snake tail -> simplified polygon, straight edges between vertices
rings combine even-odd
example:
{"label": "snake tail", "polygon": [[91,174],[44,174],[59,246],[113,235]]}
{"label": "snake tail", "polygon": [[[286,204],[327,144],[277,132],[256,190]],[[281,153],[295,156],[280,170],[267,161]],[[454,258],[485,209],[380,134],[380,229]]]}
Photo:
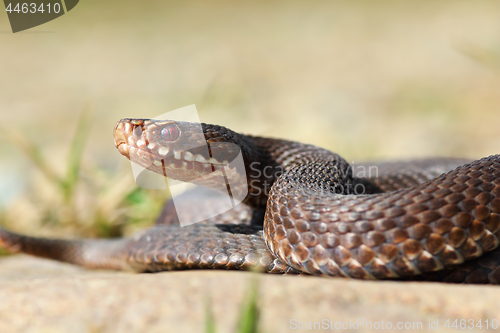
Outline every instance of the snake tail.
{"label": "snake tail", "polygon": [[99,239],[69,240],[41,238],[22,235],[0,228],[0,247],[6,248],[8,251],[16,253],[19,252],[36,256],[65,262],[89,268],[101,268],[121,270],[131,270],[126,260],[126,249],[130,240],[126,238],[124,239]]}

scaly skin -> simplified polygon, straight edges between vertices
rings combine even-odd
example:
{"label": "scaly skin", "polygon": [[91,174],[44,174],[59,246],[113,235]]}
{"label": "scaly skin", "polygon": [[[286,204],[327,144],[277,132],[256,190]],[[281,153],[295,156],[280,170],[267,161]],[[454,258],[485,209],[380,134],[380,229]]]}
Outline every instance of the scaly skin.
{"label": "scaly skin", "polygon": [[[174,206],[168,203],[157,221],[157,226],[130,238],[121,240],[81,241],[47,240],[16,235],[0,228],[0,241],[10,249],[91,267],[153,271],[194,268],[259,269],[267,272],[286,273],[304,272],[317,275],[375,279],[409,279],[475,283],[500,283],[499,255],[500,217],[500,156],[494,156],[471,162],[459,159],[433,159],[395,163],[377,164],[378,175],[359,175],[365,164],[352,168],[338,155],[317,147],[288,141],[242,135],[220,126],[167,121],[124,119],[115,126],[115,144],[122,155],[146,168],[174,179],[193,182],[223,192],[228,190],[223,181],[242,176],[241,170],[226,167],[241,151],[248,181],[230,189],[233,194],[249,192],[243,202],[231,211],[197,224],[182,228],[178,226]],[[216,206],[221,198],[214,196],[205,201],[197,201],[192,213],[205,211]],[[270,191],[264,191],[266,184],[273,184]],[[260,233],[263,215],[264,231]],[[182,199],[189,201],[189,192]]]}

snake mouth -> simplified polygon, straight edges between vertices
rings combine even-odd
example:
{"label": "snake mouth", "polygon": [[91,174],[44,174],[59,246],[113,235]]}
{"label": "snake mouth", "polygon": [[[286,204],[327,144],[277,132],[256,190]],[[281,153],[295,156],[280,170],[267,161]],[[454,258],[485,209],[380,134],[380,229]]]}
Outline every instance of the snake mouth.
{"label": "snake mouth", "polygon": [[213,138],[206,138],[202,128],[200,124],[169,121],[134,119],[127,118],[119,121],[116,125],[114,131],[114,143],[119,152],[133,162],[158,174],[180,180],[197,178],[203,176],[227,166],[235,155],[235,148],[229,149],[223,147],[225,143]]}
{"label": "snake mouth", "polygon": [[113,134],[114,134],[114,140],[115,146],[121,154],[125,156],[129,159],[130,159],[129,149],[129,145],[127,143],[127,137],[131,135],[130,126],[125,126],[126,122],[120,121],[115,126]]}
{"label": "snake mouth", "polygon": [[129,151],[129,149],[126,143],[127,142],[118,142],[120,143],[115,144],[117,149],[118,149],[120,153],[128,158],[130,158]]}

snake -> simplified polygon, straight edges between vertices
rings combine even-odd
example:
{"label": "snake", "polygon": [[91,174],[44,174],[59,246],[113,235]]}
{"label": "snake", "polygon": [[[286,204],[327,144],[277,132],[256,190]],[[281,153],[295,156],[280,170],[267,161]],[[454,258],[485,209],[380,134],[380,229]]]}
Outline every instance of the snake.
{"label": "snake", "polygon": [[[456,158],[434,158],[389,162],[350,164],[337,154],[316,146],[287,140],[241,134],[219,125],[168,120],[126,118],[119,121],[114,128],[114,142],[119,153],[147,170],[176,181],[191,183],[207,191],[208,195],[188,191],[165,204],[153,227],[138,232],[132,236],[112,239],[81,239],[71,240],[36,237],[15,233],[0,227],[0,245],[8,250],[71,263],[85,267],[148,272],[194,269],[252,270],[270,273],[307,275],[375,280],[429,281],[455,283],[500,284],[500,154],[475,160]],[[197,223],[181,226],[180,210],[183,205]],[[222,204],[230,198],[230,208],[221,211]],[[241,161],[242,168],[235,166],[234,161]],[[365,170],[377,170],[372,175]]]}

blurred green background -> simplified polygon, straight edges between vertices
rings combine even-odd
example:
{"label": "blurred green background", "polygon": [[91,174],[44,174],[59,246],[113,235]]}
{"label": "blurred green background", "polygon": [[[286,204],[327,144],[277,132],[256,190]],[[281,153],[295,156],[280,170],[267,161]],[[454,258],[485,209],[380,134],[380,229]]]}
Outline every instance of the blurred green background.
{"label": "blurred green background", "polygon": [[[58,19],[25,32],[12,34],[6,14],[0,15],[0,108],[2,117],[0,141],[0,223],[14,230],[41,235],[117,236],[150,224],[168,193],[140,190],[135,187],[129,163],[113,146],[112,130],[116,121],[126,117],[150,117],[195,103],[202,122],[224,125],[239,132],[285,138],[315,144],[339,153],[349,161],[435,156],[481,157],[500,152],[500,1],[258,1],[246,2],[224,1],[110,1],[82,0],[75,9]],[[82,157],[67,158],[78,127],[77,141],[85,143]],[[34,144],[45,161],[37,167],[32,161],[37,154]],[[84,109],[90,120],[79,120]],[[22,146],[31,152],[23,155]]]}

